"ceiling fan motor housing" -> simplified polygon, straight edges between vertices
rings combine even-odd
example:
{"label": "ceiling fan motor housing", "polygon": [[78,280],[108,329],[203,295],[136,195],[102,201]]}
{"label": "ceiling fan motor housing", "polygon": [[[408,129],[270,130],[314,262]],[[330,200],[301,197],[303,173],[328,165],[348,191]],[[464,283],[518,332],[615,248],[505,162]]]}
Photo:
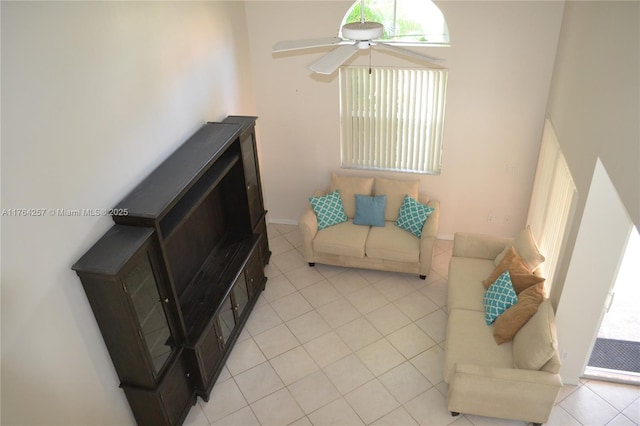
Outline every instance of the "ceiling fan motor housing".
{"label": "ceiling fan motor housing", "polygon": [[342,27],[342,36],[347,39],[359,41],[368,41],[377,39],[382,36],[384,28],[382,24],[375,22],[354,22],[346,24]]}

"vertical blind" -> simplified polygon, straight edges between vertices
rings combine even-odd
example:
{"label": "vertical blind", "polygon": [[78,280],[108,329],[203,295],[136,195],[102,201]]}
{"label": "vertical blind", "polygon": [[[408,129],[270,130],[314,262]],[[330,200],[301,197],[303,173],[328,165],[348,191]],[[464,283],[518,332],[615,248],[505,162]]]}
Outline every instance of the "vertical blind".
{"label": "vertical blind", "polygon": [[558,143],[556,135],[551,122],[547,119],[545,124],[527,222],[529,223],[540,250],[544,255],[546,259],[541,266],[543,275],[546,279],[547,292],[553,282],[557,264],[561,254],[566,229],[573,212],[577,191],[565,159]]}
{"label": "vertical blind", "polygon": [[447,71],[443,69],[404,69],[377,67],[341,67],[340,71],[341,157],[343,167],[387,170],[436,174],[440,172],[447,78]]}

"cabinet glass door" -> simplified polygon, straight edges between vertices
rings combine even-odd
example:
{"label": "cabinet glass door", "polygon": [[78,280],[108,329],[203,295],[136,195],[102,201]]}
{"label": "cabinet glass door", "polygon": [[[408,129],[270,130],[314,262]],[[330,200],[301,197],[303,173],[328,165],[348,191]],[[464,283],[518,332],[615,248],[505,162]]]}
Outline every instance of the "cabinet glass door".
{"label": "cabinet glass door", "polygon": [[221,331],[222,342],[224,347],[227,343],[235,327],[235,323],[234,312],[230,297],[227,297],[223,303],[222,308],[219,314],[219,323]]}
{"label": "cabinet glass door", "polygon": [[239,277],[234,286],[233,290],[235,302],[236,309],[237,321],[239,321],[244,311],[248,304],[249,300],[249,295],[246,281],[244,271]]}
{"label": "cabinet glass door", "polygon": [[159,293],[148,252],[123,278],[124,284],[130,295],[137,317],[140,326],[140,330],[152,360],[156,375],[157,375],[171,353],[172,338]]}

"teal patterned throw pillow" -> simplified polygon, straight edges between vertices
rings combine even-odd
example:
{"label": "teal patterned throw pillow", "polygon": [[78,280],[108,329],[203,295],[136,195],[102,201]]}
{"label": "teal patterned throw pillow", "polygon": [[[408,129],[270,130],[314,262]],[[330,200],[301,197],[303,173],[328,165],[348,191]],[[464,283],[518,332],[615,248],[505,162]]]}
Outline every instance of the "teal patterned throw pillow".
{"label": "teal patterned throw pillow", "polygon": [[518,299],[513,287],[508,269],[495,280],[487,290],[484,296],[485,318],[486,325],[491,325],[497,318],[500,315],[506,310],[517,303]]}
{"label": "teal patterned throw pillow", "polygon": [[398,217],[395,223],[396,226],[407,231],[420,238],[425,221],[434,210],[434,208],[424,205],[407,195],[405,195],[404,199],[399,212]]}
{"label": "teal patterned throw pillow", "polygon": [[324,196],[310,197],[309,200],[316,215],[318,220],[318,230],[321,230],[325,228],[339,223],[346,222],[348,219],[345,213],[342,200],[338,190],[334,190],[334,191]]}

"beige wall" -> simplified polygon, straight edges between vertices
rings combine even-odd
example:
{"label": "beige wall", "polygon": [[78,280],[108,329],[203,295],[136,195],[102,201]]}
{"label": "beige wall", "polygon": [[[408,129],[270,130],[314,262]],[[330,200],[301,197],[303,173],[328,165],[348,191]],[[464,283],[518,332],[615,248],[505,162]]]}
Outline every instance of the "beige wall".
{"label": "beige wall", "polygon": [[[571,1],[566,3],[547,113],[553,124],[560,144],[576,184],[578,193],[576,212],[568,237],[566,254],[561,261],[551,295],[558,308],[558,331],[563,359],[563,380],[575,384],[584,371],[597,331],[607,292],[615,279],[630,224],[640,225],[640,3],[636,1]],[[597,268],[593,272],[587,265]],[[600,201],[588,203],[595,198]]]}
{"label": "beige wall", "polygon": [[[419,175],[422,190],[442,201],[440,235],[449,238],[457,231],[484,232],[502,235],[513,235],[524,226],[532,184],[563,8],[562,2],[527,2],[443,1],[437,3],[445,15],[451,34],[451,48],[421,48],[421,52],[444,58],[449,76],[442,174],[438,176]],[[340,170],[337,74],[329,78],[313,75],[305,68],[328,49],[272,55],[270,46],[281,40],[332,36],[337,34],[339,24],[351,1],[249,1],[246,5],[257,108],[260,119],[261,166],[270,220],[296,223],[312,191],[328,186],[330,170],[351,173],[359,172]],[[372,61],[376,65],[417,64],[374,51]],[[367,64],[369,55],[362,54],[354,61]],[[496,215],[496,222],[488,223],[487,216]]]}
{"label": "beige wall", "polygon": [[[112,207],[156,165],[207,120],[219,120],[229,114],[256,114],[252,94],[244,4],[240,2],[39,2],[1,2],[2,117],[2,209],[29,208],[78,209]],[[113,224],[109,217],[2,217],[2,357],[2,424],[49,425],[134,424],[130,411],[80,283],[69,267]]]}

